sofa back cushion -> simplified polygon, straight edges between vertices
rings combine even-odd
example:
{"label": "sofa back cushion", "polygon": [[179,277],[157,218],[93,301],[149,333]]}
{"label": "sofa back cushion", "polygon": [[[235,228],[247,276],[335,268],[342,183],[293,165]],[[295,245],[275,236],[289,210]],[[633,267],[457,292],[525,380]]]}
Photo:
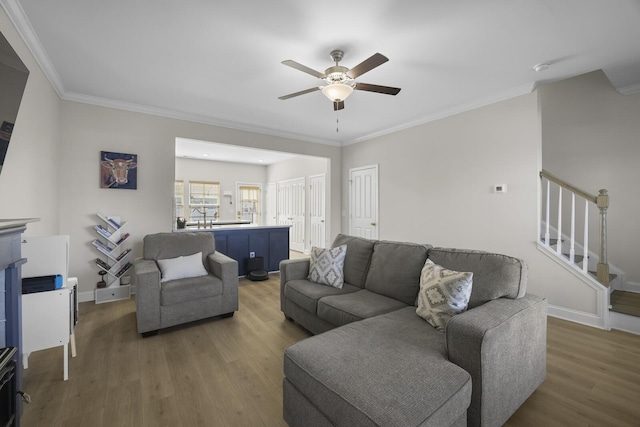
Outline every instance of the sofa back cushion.
{"label": "sofa back cushion", "polygon": [[379,241],[375,243],[371,262],[365,284],[365,289],[386,296],[390,297],[409,305],[415,305],[416,300],[420,285],[420,274],[427,258],[429,246],[411,243],[384,241]]}
{"label": "sofa back cushion", "polygon": [[175,258],[181,256],[191,255],[195,253],[202,252],[203,264],[207,266],[206,258],[210,254],[215,252],[215,242],[213,232],[196,232],[192,233],[176,232],[166,232],[146,235],[143,240],[143,258],[152,260]]}
{"label": "sofa back cushion", "polygon": [[509,256],[479,251],[458,249],[440,248],[431,248],[429,252],[429,258],[435,263],[448,269],[473,273],[473,283],[468,308],[473,308],[500,297],[505,297],[514,299],[522,297],[526,292],[526,288],[528,269],[527,265],[523,260]]}
{"label": "sofa back cushion", "polygon": [[343,267],[344,277],[344,282],[357,287],[364,288],[365,281],[371,260],[375,241],[358,237],[339,234],[333,242],[332,247],[337,247],[343,245],[347,245],[347,249]]}

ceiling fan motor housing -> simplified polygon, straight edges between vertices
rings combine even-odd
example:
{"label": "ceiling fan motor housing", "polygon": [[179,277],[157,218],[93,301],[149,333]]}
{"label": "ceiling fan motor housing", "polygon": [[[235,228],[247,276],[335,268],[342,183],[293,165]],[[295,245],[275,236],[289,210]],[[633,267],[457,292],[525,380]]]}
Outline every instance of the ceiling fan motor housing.
{"label": "ceiling fan motor housing", "polygon": [[336,83],[346,83],[352,80],[346,73],[350,70],[346,67],[341,66],[335,65],[337,66],[330,67],[325,70],[325,79],[329,84]]}

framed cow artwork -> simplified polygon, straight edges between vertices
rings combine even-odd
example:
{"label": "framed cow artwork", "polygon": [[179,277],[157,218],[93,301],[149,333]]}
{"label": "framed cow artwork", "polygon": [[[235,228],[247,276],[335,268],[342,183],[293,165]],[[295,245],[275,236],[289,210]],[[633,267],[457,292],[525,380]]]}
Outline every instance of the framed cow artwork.
{"label": "framed cow artwork", "polygon": [[137,189],[137,154],[132,154],[120,153],[105,151],[100,151],[100,188],[113,189]]}

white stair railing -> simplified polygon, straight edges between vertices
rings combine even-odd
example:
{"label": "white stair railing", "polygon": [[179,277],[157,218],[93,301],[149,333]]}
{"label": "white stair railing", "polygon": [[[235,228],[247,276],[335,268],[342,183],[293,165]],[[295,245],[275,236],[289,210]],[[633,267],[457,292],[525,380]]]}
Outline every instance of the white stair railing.
{"label": "white stair railing", "polygon": [[[590,194],[543,170],[539,175],[545,184],[546,192],[543,202],[545,215],[544,221],[543,244],[548,247],[553,245],[551,237],[551,220],[552,204],[551,193],[557,189],[558,195],[557,205],[554,207],[557,211],[556,235],[556,255],[568,261],[574,268],[581,270],[583,274],[588,275],[589,223],[589,204],[593,203],[599,210],[599,229],[600,245],[596,276],[597,280],[605,286],[609,286],[609,265],[607,259],[607,225],[606,216],[609,203],[609,197],[605,189],[600,190],[598,196]],[[569,248],[568,260],[563,253],[562,241],[563,217],[563,205],[564,201],[563,189],[569,192],[570,198],[570,216],[569,220],[570,234]],[[577,242],[576,231],[576,197],[584,199],[583,230],[583,242]],[[583,247],[583,253],[582,266],[577,266],[575,253],[576,243]]]}

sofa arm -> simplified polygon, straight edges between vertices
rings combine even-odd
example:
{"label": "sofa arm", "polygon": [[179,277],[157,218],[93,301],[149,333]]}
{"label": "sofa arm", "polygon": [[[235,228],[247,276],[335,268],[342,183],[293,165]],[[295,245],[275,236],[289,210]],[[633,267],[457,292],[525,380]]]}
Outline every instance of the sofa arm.
{"label": "sofa arm", "polygon": [[208,255],[207,260],[209,271],[223,281],[223,298],[222,307],[224,307],[224,311],[230,313],[238,310],[238,288],[239,284],[238,275],[238,262],[220,252],[216,251]]}
{"label": "sofa arm", "polygon": [[291,280],[298,280],[307,279],[309,271],[310,260],[307,258],[303,258],[299,259],[292,259],[284,260],[280,262],[280,271],[281,285]]}
{"label": "sofa arm", "polygon": [[280,291],[281,309],[284,313],[285,301],[284,291],[286,282],[293,280],[302,280],[307,279],[309,273],[310,259],[306,258],[294,259],[282,260],[279,265],[280,271]]}
{"label": "sofa arm", "polygon": [[528,294],[518,299],[502,298],[488,302],[480,306],[453,317],[448,323],[446,329],[447,356],[449,360],[466,370],[472,376],[472,399],[467,416],[468,426],[501,426],[543,381],[546,375],[546,323],[547,301],[543,298]]}
{"label": "sofa arm", "polygon": [[136,295],[135,299],[136,303],[136,313],[138,332],[143,333],[153,331],[160,329],[160,282],[161,274],[159,268],[154,260],[139,259],[133,262],[133,274],[131,274],[132,284],[135,289]]}

